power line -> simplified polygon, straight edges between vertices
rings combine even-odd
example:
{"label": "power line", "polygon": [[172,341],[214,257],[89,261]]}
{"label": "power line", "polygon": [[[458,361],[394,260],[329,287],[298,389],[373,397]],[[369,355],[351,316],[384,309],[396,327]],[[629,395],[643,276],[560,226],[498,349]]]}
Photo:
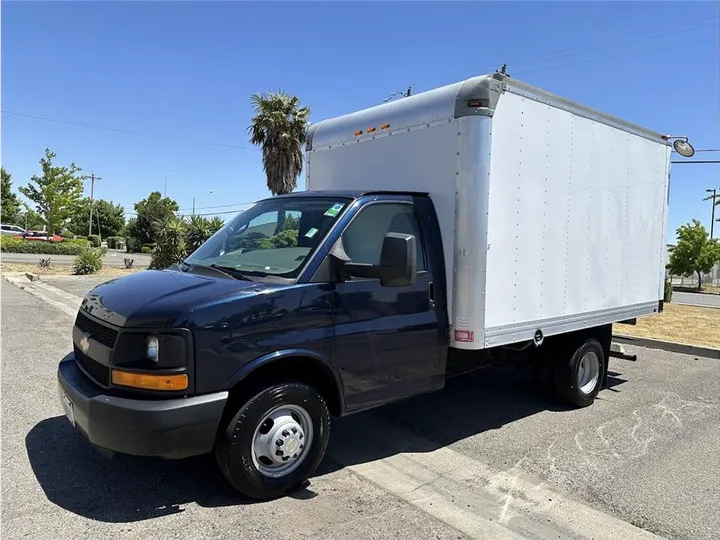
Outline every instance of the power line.
{"label": "power line", "polygon": [[116,128],[111,127],[87,124],[84,123],[28,114],[14,111],[2,110],[1,113],[20,117],[46,121],[75,126],[130,135],[140,136],[186,142],[196,144],[243,150],[250,150],[254,148],[246,146],[233,145],[208,141],[180,138],[158,134],[146,133]]}
{"label": "power line", "polygon": [[[677,28],[701,23],[714,21],[720,18],[716,16],[665,27],[642,33],[638,33],[575,47],[553,51],[517,60],[506,62],[514,66],[531,64],[549,60],[589,53],[618,46],[609,44],[631,40],[630,43],[640,42],[646,39],[636,39],[641,36],[648,36],[652,38],[662,37],[698,30],[706,27],[711,29],[716,25],[711,25],[681,29]],[[453,75],[414,83],[413,86],[428,86],[432,84],[460,78],[471,74],[476,75],[478,71],[474,70],[471,72],[467,71]],[[494,66],[480,71],[487,72],[492,71]],[[671,29],[676,29],[672,32],[658,33]]]}
{"label": "power line", "polygon": [[[206,209],[225,208],[239,206],[249,205],[254,203],[256,201],[253,201],[249,202],[244,202],[231,204],[221,205],[210,206],[200,207],[196,207],[196,209]],[[182,208],[178,211],[189,210],[190,210],[190,208]]]}

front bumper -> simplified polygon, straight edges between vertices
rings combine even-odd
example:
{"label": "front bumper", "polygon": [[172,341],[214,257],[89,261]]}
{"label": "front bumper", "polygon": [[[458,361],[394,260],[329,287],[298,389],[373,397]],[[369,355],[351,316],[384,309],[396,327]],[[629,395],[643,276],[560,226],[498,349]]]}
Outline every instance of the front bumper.
{"label": "front bumper", "polygon": [[73,352],[62,359],[57,370],[60,396],[76,427],[92,444],[102,449],[126,454],[177,459],[211,452],[228,395],[228,391],[199,396],[164,400],[128,399],[104,394],[102,389],[90,381],[77,367]]}

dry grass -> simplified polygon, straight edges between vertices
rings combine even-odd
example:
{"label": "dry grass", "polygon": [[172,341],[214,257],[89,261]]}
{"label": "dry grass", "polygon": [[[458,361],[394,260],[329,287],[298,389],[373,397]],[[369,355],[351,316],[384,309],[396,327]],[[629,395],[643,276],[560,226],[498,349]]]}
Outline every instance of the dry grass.
{"label": "dry grass", "polygon": [[[52,265],[48,268],[40,268],[38,264],[2,262],[0,266],[3,274],[10,273],[24,273],[28,272],[43,276],[65,276],[72,275],[73,268],[72,265]],[[118,277],[141,271],[144,268],[139,268],[127,269],[109,266],[105,266],[97,273],[91,275],[103,277]]]}
{"label": "dry grass", "polygon": [[665,305],[663,312],[655,315],[639,318],[636,326],[616,324],[612,330],[616,333],[661,340],[720,349],[720,309],[689,306],[670,303]]}

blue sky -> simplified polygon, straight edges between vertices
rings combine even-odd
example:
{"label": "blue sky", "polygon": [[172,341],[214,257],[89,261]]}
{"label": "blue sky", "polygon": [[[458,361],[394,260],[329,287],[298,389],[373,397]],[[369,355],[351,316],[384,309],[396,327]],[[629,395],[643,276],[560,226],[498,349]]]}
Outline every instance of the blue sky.
{"label": "blue sky", "polygon": [[[396,3],[102,2],[2,2],[2,164],[12,175],[15,188],[39,170],[38,162],[46,146],[56,152],[60,163],[76,162],[87,174],[94,172],[103,178],[96,185],[96,196],[122,204],[128,209],[152,190],[162,191],[167,176],[167,194],[188,210],[195,195],[198,213],[224,212],[268,194],[258,151],[249,145],[246,129],[251,117],[250,94],[279,88],[295,94],[310,107],[315,121],[379,103],[388,95],[411,84],[415,93],[493,70],[508,61],[509,72],[517,78],[664,133],[688,135],[697,149],[720,149],[719,6],[710,2],[608,2]],[[696,217],[709,225],[710,203],[702,201],[707,188],[720,187],[720,165],[680,165],[673,168],[669,230]],[[14,115],[9,112],[108,128],[116,132]],[[717,159],[720,153],[702,153],[696,158]]]}

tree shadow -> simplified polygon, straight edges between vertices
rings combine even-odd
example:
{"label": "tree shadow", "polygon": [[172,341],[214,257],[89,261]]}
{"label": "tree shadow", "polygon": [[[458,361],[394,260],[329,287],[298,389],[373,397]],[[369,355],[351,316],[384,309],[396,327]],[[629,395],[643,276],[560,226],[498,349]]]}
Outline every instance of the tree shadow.
{"label": "tree shadow", "polygon": [[[182,512],[182,505],[193,502],[205,507],[241,506],[254,503],[240,497],[224,479],[209,455],[176,461],[117,455],[110,461],[98,453],[71,426],[65,417],[54,417],[38,423],[26,436],[26,446],[32,469],[46,495],[51,502],[71,512],[94,520],[117,523],[140,521]],[[544,411],[562,412],[569,409],[545,399],[537,393],[525,372],[511,369],[490,368],[449,380],[444,391],[412,398],[374,410],[334,421],[329,455],[314,476],[323,476],[351,464],[385,458],[401,452],[429,452]],[[364,420],[379,421],[408,434],[408,438],[398,437],[390,445],[374,443],[362,435]],[[291,496],[303,500],[316,496],[309,483]],[[613,371],[612,386],[623,383]]]}

